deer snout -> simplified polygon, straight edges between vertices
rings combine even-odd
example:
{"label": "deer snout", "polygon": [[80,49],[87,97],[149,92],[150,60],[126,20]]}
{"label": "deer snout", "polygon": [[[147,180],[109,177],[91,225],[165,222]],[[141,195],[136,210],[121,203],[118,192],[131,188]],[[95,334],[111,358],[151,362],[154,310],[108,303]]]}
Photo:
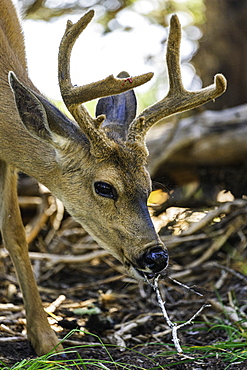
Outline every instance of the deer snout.
{"label": "deer snout", "polygon": [[137,263],[139,268],[138,271],[140,271],[145,274],[145,272],[147,272],[146,276],[150,275],[150,273],[155,275],[161,272],[168,267],[168,265],[169,257],[167,252],[164,248],[160,246],[156,246],[148,250],[138,259]]}

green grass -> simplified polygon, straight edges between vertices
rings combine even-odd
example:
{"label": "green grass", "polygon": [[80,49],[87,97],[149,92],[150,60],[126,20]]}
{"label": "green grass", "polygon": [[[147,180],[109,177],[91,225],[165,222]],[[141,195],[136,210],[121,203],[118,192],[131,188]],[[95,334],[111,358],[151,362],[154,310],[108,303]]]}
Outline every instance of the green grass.
{"label": "green grass", "polygon": [[[182,346],[184,358],[183,360],[174,362],[165,366],[166,368],[180,364],[197,361],[202,361],[211,358],[216,358],[226,365],[224,369],[226,370],[230,365],[235,364],[241,363],[246,360],[247,362],[247,334],[245,330],[241,327],[241,323],[235,323],[227,324],[223,322],[217,323],[219,324],[212,325],[210,329],[207,329],[204,323],[204,327],[199,328],[199,330],[216,331],[220,332],[220,337],[226,337],[225,341],[218,341],[210,345],[196,346]],[[160,357],[166,356],[176,355],[175,349],[170,351],[165,351],[159,354]],[[198,331],[198,327],[195,324],[195,330]]]}
{"label": "green grass", "polygon": [[[27,370],[25,369],[34,370],[60,370],[58,369],[68,370],[72,369],[75,370],[78,366],[78,369],[82,369],[87,370],[89,365],[95,369],[101,369],[108,370],[108,365],[112,365],[116,366],[116,369],[123,369],[128,370],[128,364],[119,362],[116,363],[113,359],[108,348],[117,347],[113,345],[105,345],[102,341],[98,336],[91,333],[85,333],[95,337],[96,337],[99,342],[98,344],[92,343],[87,345],[75,346],[71,348],[66,348],[63,352],[59,354],[54,352],[34,359],[24,360],[18,363],[11,367],[5,366],[1,360],[0,363],[0,370]],[[106,356],[110,360],[86,359],[81,357],[77,350],[80,349],[93,348],[97,347],[104,348]],[[80,330],[76,329],[70,332],[61,342],[62,343],[72,335],[76,332],[80,332]],[[144,370],[143,367],[131,364],[131,370],[137,369]],[[131,350],[143,357],[148,357],[136,351]],[[70,360],[65,356],[70,357]],[[152,358],[148,360],[153,361]]]}
{"label": "green grass", "polygon": [[[155,346],[155,350],[159,345],[160,349],[159,353],[154,357],[146,356],[135,349],[128,349],[140,359],[148,359],[154,366],[148,369],[135,364],[128,364],[119,362],[115,362],[111,354],[111,348],[116,347],[112,345],[105,345],[98,336],[91,334],[100,342],[97,344],[90,344],[66,349],[64,353],[68,355],[71,359],[60,357],[58,360],[57,354],[50,354],[34,359],[24,360],[11,367],[9,367],[0,362],[0,370],[58,370],[60,369],[67,370],[79,368],[85,370],[93,367],[95,370],[100,369],[132,370],[136,369],[145,370],[159,370],[178,365],[195,362],[203,364],[204,361],[213,360],[216,358],[225,364],[225,370],[231,365],[241,363],[247,359],[247,345],[246,332],[244,332],[239,323],[233,324],[227,324],[223,322],[212,325],[210,329],[206,328],[205,323],[196,322],[193,330],[198,330],[198,324],[200,330],[209,332],[214,331],[220,332],[220,336],[226,338],[225,342],[219,341],[210,345],[198,346],[182,346],[184,352],[179,356],[172,344],[156,343],[150,343],[147,345],[150,349],[150,353],[152,353],[152,347]],[[99,347],[105,351],[105,360],[92,359],[82,358],[77,350],[86,349],[89,347]],[[73,330],[64,339],[66,339],[79,330]],[[159,362],[164,362],[166,365],[158,365]],[[171,350],[161,351],[165,347]],[[162,361],[165,357],[166,361]]]}
{"label": "green grass", "polygon": [[[29,360],[24,360],[18,363],[11,367],[6,366],[0,367],[1,370],[27,370],[25,369],[34,370],[60,370],[58,369],[69,370],[71,369],[75,370],[77,367],[81,369],[87,370],[89,365],[95,369],[102,369],[107,370],[109,365],[113,365],[116,366],[116,369],[122,369],[129,370],[129,365],[125,363],[117,362],[117,363],[112,359],[107,360],[89,359],[81,358],[76,349],[81,348],[79,349],[90,347],[90,348],[95,347],[94,343],[93,345],[75,347],[65,350],[63,354],[69,355],[74,354],[74,359],[56,359],[57,354],[52,354]],[[131,364],[131,370],[137,369],[144,370],[144,368],[140,366]],[[139,354],[142,356],[144,354]]]}

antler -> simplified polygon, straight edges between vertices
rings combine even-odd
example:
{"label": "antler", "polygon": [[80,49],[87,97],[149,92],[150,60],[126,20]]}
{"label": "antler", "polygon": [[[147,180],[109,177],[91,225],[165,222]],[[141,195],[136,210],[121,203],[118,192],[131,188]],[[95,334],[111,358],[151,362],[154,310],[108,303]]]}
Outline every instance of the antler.
{"label": "antler", "polygon": [[97,148],[101,147],[100,152],[106,148],[110,148],[112,144],[103,131],[99,127],[106,116],[102,115],[94,119],[90,115],[86,109],[81,104],[99,97],[103,97],[118,94],[134,88],[145,83],[151,79],[154,73],[149,73],[127,79],[115,78],[111,75],[103,80],[79,87],[72,85],[70,75],[70,57],[73,46],[78,37],[92,19],[95,11],[91,10],[82,17],[78,22],[74,24],[70,21],[67,22],[67,26],[63,37],[60,44],[58,59],[59,83],[62,96],[65,103],[68,109],[91,142],[97,141]]}
{"label": "antler", "polygon": [[144,110],[132,123],[129,128],[128,139],[129,142],[139,142],[144,145],[145,136],[150,127],[160,120],[173,114],[194,108],[214,99],[222,94],[226,89],[226,78],[221,74],[217,74],[214,79],[214,84],[200,90],[192,92],[185,89],[182,82],[180,66],[180,53],[181,27],[177,16],[173,15],[170,22],[170,30],[167,48],[167,63],[169,80],[170,86],[169,91],[165,98]]}

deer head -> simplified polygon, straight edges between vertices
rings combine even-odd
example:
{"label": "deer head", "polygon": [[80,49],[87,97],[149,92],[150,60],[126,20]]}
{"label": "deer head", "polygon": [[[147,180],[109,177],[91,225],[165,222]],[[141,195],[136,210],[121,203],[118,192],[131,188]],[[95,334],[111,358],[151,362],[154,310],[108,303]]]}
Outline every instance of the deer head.
{"label": "deer head", "polygon": [[[9,81],[15,96],[16,105],[23,124],[33,138],[49,152],[48,161],[44,182],[64,203],[71,215],[82,224],[98,243],[108,250],[123,264],[130,275],[138,279],[152,278],[155,274],[164,272],[168,265],[168,253],[155,230],[147,208],[147,200],[152,188],[150,177],[145,167],[148,153],[145,143],[145,136],[150,127],[163,118],[178,112],[193,108],[215,98],[224,92],[227,83],[222,75],[216,75],[214,84],[199,91],[189,93],[182,84],[179,62],[179,49],[181,34],[179,22],[176,16],[171,17],[170,33],[167,50],[167,61],[170,84],[170,90],[165,98],[145,110],[136,118],[136,101],[133,88],[148,81],[153,73],[131,78],[124,71],[116,78],[110,76],[104,80],[80,87],[73,86],[70,79],[70,53],[77,38],[93,17],[93,11],[89,11],[75,24],[68,22],[66,30],[61,42],[59,53],[59,82],[63,100],[76,122],[71,121],[60,112],[40,94],[21,83],[11,71],[9,75]],[[92,118],[82,103],[100,97],[96,111],[96,118]]]}

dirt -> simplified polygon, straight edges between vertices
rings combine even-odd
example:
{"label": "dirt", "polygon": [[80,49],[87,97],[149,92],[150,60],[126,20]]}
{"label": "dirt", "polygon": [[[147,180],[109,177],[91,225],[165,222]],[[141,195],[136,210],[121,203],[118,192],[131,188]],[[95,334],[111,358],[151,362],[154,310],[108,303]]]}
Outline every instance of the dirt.
{"label": "dirt", "polygon": [[[177,333],[184,352],[181,356],[174,349],[171,333],[158,305],[155,293],[151,287],[143,283],[138,283],[125,275],[119,263],[109,255],[98,255],[99,248],[80,226],[64,213],[63,220],[57,231],[53,229],[56,213],[41,225],[39,232],[30,243],[30,249],[34,255],[38,252],[66,255],[86,255],[93,252],[95,256],[86,263],[56,263],[52,260],[44,260],[32,259],[42,300],[46,308],[60,297],[60,301],[49,320],[61,340],[73,329],[74,331],[64,342],[64,348],[76,348],[77,353],[84,359],[94,359],[99,365],[91,364],[75,368],[98,369],[101,363],[109,369],[197,369],[247,369],[247,360],[232,357],[237,348],[217,349],[216,344],[233,342],[240,343],[246,342],[247,277],[242,272],[247,260],[246,248],[243,248],[243,239],[246,235],[246,229],[233,236],[217,251],[209,258],[199,265],[189,268],[194,259],[199,247],[198,243],[187,243],[171,248],[169,276],[160,280],[159,285],[169,317],[174,322],[180,323],[188,320],[207,302],[211,303],[211,307],[206,307],[193,323],[182,328]],[[20,361],[37,357],[25,336],[25,317],[21,296],[10,259],[3,249],[0,249],[2,254],[0,288],[1,319],[0,336],[0,369],[7,369]],[[22,211],[25,224],[32,221],[39,211],[35,210]],[[202,295],[197,294],[171,280],[170,276],[191,287]],[[225,311],[229,308],[235,307],[239,322]],[[73,353],[67,356],[74,359],[78,357]],[[112,358],[116,364],[107,362]]]}

